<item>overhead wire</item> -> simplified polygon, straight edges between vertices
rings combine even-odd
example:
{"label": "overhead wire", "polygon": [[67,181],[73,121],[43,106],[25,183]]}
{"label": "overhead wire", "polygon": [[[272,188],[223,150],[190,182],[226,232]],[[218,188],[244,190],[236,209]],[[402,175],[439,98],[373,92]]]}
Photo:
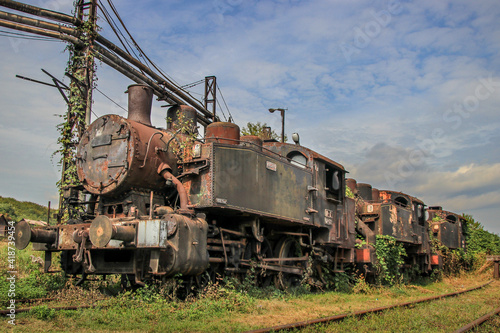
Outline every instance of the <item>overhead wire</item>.
{"label": "overhead wire", "polygon": [[[234,122],[234,119],[225,100],[222,94],[222,90],[221,92],[219,85],[216,83],[217,90],[219,91],[219,95],[220,95],[223,101],[230,118],[231,120],[232,118]],[[222,110],[222,107],[219,108]],[[219,103],[218,100],[217,102]]]}
{"label": "overhead wire", "polygon": [[3,30],[0,30],[0,36],[12,38],[24,39],[31,40],[47,41],[56,42],[63,42],[63,41],[49,37],[34,36],[32,35],[19,33],[11,32]]}
{"label": "overhead wire", "polygon": [[[151,60],[141,48],[130,33],[125,25],[112,1],[113,0],[107,0],[107,1],[113,12],[121,24],[123,28],[136,48],[140,53],[143,58],[155,69],[156,69],[163,78],[180,91],[182,91],[188,95],[202,105],[202,102],[196,98],[191,95],[190,92],[186,91]],[[144,64],[149,67],[151,67],[148,64]],[[175,90],[171,91],[175,93]]]}
{"label": "overhead wire", "polygon": [[130,55],[131,54],[127,46],[123,40],[122,39],[123,35],[116,26],[116,25],[113,19],[109,14],[106,8],[106,6],[105,8],[99,0],[100,5],[99,3],[98,5],[99,7],[104,16],[105,21],[107,21],[109,25],[117,37],[120,43],[123,47],[126,53]]}
{"label": "overhead wire", "polygon": [[123,107],[116,102],[108,96],[103,92],[96,87],[95,88],[96,90],[109,100],[117,106],[127,112],[129,111]]}
{"label": "overhead wire", "polygon": [[[105,19],[106,20],[118,39],[123,47],[126,53],[131,56],[133,55],[136,59],[142,63],[144,63],[139,59],[140,57],[135,53],[134,48],[129,42],[118,26],[114,20],[112,16],[107,9],[102,3],[100,0],[100,4],[99,7],[100,7]],[[138,69],[144,74],[145,74],[142,70]]]}
{"label": "overhead wire", "polygon": [[[138,51],[140,53],[138,57],[136,54],[136,58],[140,58],[141,57],[145,59],[148,62],[166,78],[166,74],[164,73],[158,68],[156,66],[147,56],[143,50],[140,47],[128,30],[112,1],[111,0],[107,0],[108,3],[111,9],[118,20],[130,39],[134,46]],[[143,63],[151,69],[150,65],[146,63],[143,62]],[[170,78],[169,79],[170,82],[173,83]]]}

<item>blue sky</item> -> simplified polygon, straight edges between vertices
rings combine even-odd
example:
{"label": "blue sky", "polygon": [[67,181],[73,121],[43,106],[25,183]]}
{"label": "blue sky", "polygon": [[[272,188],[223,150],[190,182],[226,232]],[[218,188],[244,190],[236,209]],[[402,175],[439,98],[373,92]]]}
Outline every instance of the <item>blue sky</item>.
{"label": "blue sky", "polygon": [[[300,132],[302,144],[343,164],[352,177],[381,189],[399,190],[417,196],[428,205],[441,205],[450,211],[471,214],[491,231],[500,233],[500,112],[500,7],[496,0],[464,1],[307,1],[291,0],[261,1],[224,0],[202,1],[141,1],[122,0],[114,2],[127,26],[143,49],[161,68],[180,84],[193,82],[214,74],[237,125],[243,126],[248,122],[265,122],[280,132],[280,116],[267,112],[267,108],[286,107],[286,133]],[[64,102],[55,89],[16,79],[15,73],[47,81],[40,67],[62,79],[68,56],[64,43],[26,40],[0,36],[1,67],[0,76],[1,109],[0,134],[0,195],[46,204],[49,199],[55,204],[57,197],[55,185],[59,175],[55,159],[51,162],[51,153],[57,149],[55,127],[61,119],[53,115],[65,113]],[[98,88],[126,109],[126,87],[133,82],[101,64],[98,69]],[[41,0],[24,2],[67,13],[72,11],[73,0]],[[94,112],[99,116],[109,113],[126,113],[101,95],[95,93]],[[155,101],[153,115],[154,125],[163,126],[165,109]],[[111,29],[101,19],[102,35],[115,41]]]}

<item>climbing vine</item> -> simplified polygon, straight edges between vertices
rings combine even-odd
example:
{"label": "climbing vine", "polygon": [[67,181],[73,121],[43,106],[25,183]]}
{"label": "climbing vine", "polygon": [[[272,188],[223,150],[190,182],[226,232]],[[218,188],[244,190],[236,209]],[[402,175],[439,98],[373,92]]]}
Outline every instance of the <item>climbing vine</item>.
{"label": "climbing vine", "polygon": [[[473,264],[473,258],[472,254],[465,252],[462,248],[455,249],[451,249],[441,243],[434,235],[433,231],[431,229],[429,232],[430,245],[431,247],[431,252],[440,255],[442,260],[442,274],[446,275],[446,276],[459,274],[461,272],[470,268]],[[431,221],[435,223],[444,222],[444,219],[436,215]]]}
{"label": "climbing vine", "polygon": [[177,116],[175,122],[170,118],[166,118],[167,122],[172,124],[172,128],[175,134],[174,135],[175,137],[171,144],[172,146],[172,151],[176,156],[179,163],[192,158],[192,150],[193,146],[197,140],[198,132],[194,123],[193,124],[193,120],[187,117],[179,110],[176,114]]}
{"label": "climbing vine", "polygon": [[401,269],[404,263],[404,259],[407,255],[406,251],[401,243],[397,242],[394,237],[386,235],[377,235],[376,238],[376,245],[375,245],[377,261],[375,267],[377,271],[377,275],[378,283],[383,284],[394,285],[403,281],[403,275]]}
{"label": "climbing vine", "polygon": [[66,49],[69,53],[69,60],[67,66],[66,71],[71,76],[72,80],[70,87],[68,102],[68,109],[66,113],[60,116],[64,120],[56,127],[59,133],[58,144],[59,148],[53,153],[61,156],[58,164],[62,170],[61,178],[57,183],[60,193],[66,186],[75,186],[80,184],[77,176],[76,163],[76,149],[77,145],[86,125],[86,119],[85,119],[87,103],[91,103],[91,100],[87,100],[87,95],[95,86],[95,67],[92,52],[83,52],[85,48],[89,46],[91,41],[95,36],[97,30],[93,22],[86,21],[75,29],[79,32],[79,39],[84,42],[84,47],[68,44]]}

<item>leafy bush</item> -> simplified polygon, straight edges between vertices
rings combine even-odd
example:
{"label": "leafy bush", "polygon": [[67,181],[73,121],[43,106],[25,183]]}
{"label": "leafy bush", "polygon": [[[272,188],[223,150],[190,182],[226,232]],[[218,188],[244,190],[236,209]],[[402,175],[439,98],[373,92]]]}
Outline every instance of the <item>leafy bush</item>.
{"label": "leafy bush", "polygon": [[376,235],[376,243],[375,247],[376,251],[377,262],[375,266],[377,274],[377,281],[379,284],[392,285],[402,282],[403,276],[401,268],[404,263],[404,257],[407,257],[406,251],[401,243],[396,241],[395,237],[384,235]]}
{"label": "leafy bush", "polygon": [[43,305],[39,306],[34,307],[29,311],[31,315],[32,315],[38,319],[42,320],[46,320],[54,318],[56,313],[56,310],[48,307],[47,305]]}
{"label": "leafy bush", "polygon": [[500,255],[500,236],[487,231],[483,227],[480,222],[475,221],[473,217],[469,215],[464,214],[463,216],[466,221],[466,227],[467,233],[466,235],[467,251],[473,254],[483,253],[489,255]]}

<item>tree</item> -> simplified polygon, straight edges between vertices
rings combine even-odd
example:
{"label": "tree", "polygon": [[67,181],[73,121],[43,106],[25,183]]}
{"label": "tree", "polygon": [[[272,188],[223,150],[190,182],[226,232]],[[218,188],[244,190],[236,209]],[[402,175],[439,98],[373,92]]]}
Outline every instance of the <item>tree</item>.
{"label": "tree", "polygon": [[500,253],[500,236],[496,234],[486,231],[480,222],[474,220],[474,218],[470,215],[464,214],[463,217],[465,218],[467,227],[467,247],[469,252],[474,253],[483,253],[495,255]]}
{"label": "tree", "polygon": [[[267,127],[270,131],[270,138],[279,141],[281,141],[281,136],[274,131],[270,129],[270,127],[265,123],[261,124],[260,122],[254,123],[248,122],[246,126],[247,127],[242,128],[241,133],[244,135],[252,135],[257,136],[262,139],[269,139],[265,137],[264,130]],[[285,135],[284,141],[286,142],[287,140],[287,136]]]}

